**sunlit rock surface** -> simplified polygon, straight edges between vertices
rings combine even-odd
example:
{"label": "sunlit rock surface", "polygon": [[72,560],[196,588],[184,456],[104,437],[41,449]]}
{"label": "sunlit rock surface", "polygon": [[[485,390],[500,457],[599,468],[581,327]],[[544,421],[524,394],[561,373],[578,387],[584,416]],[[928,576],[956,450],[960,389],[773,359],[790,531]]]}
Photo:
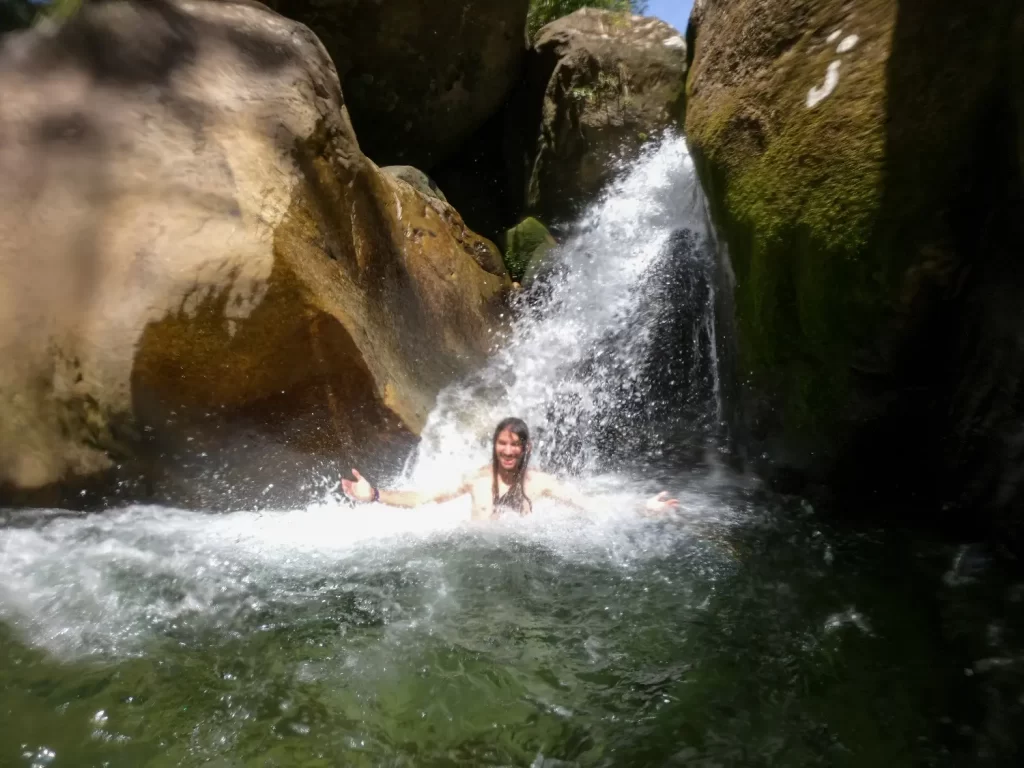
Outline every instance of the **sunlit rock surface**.
{"label": "sunlit rock surface", "polygon": [[281,13],[307,24],[323,41],[337,67],[351,114],[364,151],[379,164],[410,164],[427,171],[451,153],[499,107],[518,75],[526,44],[525,29],[528,0],[269,0],[269,4]]}
{"label": "sunlit rock surface", "polygon": [[550,223],[570,219],[595,197],[622,163],[636,157],[640,147],[672,124],[677,102],[681,101],[686,63],[686,47],[680,31],[657,19],[585,7],[542,28],[529,55],[529,113],[525,118],[530,141],[535,144],[529,178],[528,209]]}
{"label": "sunlit rock surface", "polygon": [[[1021,266],[1020,73],[1022,6],[1015,0],[988,3],[984,14],[955,1],[881,0],[853,4],[834,0],[697,0],[688,33],[691,46],[686,98],[685,131],[734,269],[740,379],[747,389],[747,427],[758,457],[832,481],[844,500],[902,501],[917,500],[931,519],[942,501],[955,526],[1006,522],[1020,499],[1023,421],[1019,405],[1024,361],[1019,342],[1024,325],[1019,298],[1024,282]],[[964,506],[986,514],[961,515]]]}
{"label": "sunlit rock surface", "polygon": [[[507,280],[494,246],[466,229],[454,208],[380,172],[360,151],[343,105],[337,77],[324,48],[307,28],[248,2],[91,3],[68,24],[11,35],[0,49],[0,320],[0,486],[7,501],[75,503],[95,491],[213,504],[249,483],[262,494],[308,478],[310,458],[368,461],[389,446],[404,445],[421,427],[438,388],[482,359]],[[180,473],[204,476],[207,482],[175,480]]]}
{"label": "sunlit rock surface", "polygon": [[445,195],[435,182],[426,174],[412,166],[400,165],[396,166],[385,166],[380,170],[412,186],[425,195],[447,202]]}

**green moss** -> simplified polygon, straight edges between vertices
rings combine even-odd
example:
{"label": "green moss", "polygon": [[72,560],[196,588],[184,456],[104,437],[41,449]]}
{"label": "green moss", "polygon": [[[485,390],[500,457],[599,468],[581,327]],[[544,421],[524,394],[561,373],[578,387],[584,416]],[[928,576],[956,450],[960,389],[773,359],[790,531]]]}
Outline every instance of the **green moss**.
{"label": "green moss", "polygon": [[[686,130],[715,221],[727,243],[737,280],[734,298],[741,370],[745,380],[786,440],[835,447],[858,397],[852,373],[864,357],[884,369],[883,348],[896,336],[911,293],[907,277],[928,253],[952,253],[949,210],[954,207],[995,88],[1003,24],[957,9],[963,30],[933,19],[930,11],[880,2],[864,18],[857,54],[843,58],[839,83],[834,92],[812,109],[805,104],[809,88],[819,86],[836,53],[809,31],[829,28],[824,17],[799,21],[803,36],[755,77],[738,80],[728,72],[714,70],[722,61],[697,58],[687,82]],[[968,69],[956,62],[978,62]]]}
{"label": "green moss", "polygon": [[556,242],[542,223],[535,218],[529,217],[507,231],[505,240],[504,259],[506,268],[513,280],[522,281],[528,272],[535,271],[546,252],[556,245]]}
{"label": "green moss", "polygon": [[833,103],[809,110],[803,102],[804,95],[825,70],[828,61],[811,58],[790,76],[781,108],[790,118],[776,131],[761,122],[759,111],[750,108],[760,94],[740,86],[718,95],[713,111],[698,115],[690,134],[699,174],[712,202],[712,214],[726,238],[737,279],[735,301],[740,358],[751,385],[783,408],[775,417],[788,435],[830,433],[848,395],[849,362],[859,342],[870,329],[895,290],[890,285],[880,292],[870,282],[883,252],[871,248],[882,197],[881,180],[885,142],[882,108],[885,90],[880,73],[869,72]]}

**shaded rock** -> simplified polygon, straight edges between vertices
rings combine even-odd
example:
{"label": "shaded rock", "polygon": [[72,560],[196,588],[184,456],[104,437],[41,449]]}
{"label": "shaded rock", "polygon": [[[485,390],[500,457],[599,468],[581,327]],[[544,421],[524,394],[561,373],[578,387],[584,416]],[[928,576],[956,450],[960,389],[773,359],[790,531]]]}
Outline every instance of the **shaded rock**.
{"label": "shaded rock", "polygon": [[436,183],[425,173],[411,166],[387,166],[380,169],[384,172],[410,185],[419,192],[427,196],[446,202],[446,197]]}
{"label": "shaded rock", "polygon": [[336,73],[323,47],[309,30],[252,2],[92,3],[62,27],[12,34],[0,48],[0,287],[0,344],[6,363],[0,374],[0,494],[6,502],[72,505],[110,495],[211,506],[290,503],[314,466],[335,474],[338,462],[382,462],[408,448],[442,386],[483,358],[508,278],[486,272],[476,263],[496,254],[493,245],[469,232],[453,208],[381,172],[360,152],[343,105]]}
{"label": "shaded rock", "polygon": [[432,175],[445,191],[447,199],[460,213],[473,230],[498,242],[503,238],[506,230],[520,219],[526,199],[526,162],[524,158],[524,132],[521,128],[523,89],[521,81],[513,90],[499,111],[461,145],[460,150],[432,170]]}
{"label": "shaded rock", "polygon": [[8,0],[0,5],[0,34],[14,30],[21,29],[29,26],[38,11],[30,0]]}
{"label": "shaded rock", "polygon": [[364,152],[380,164],[409,164],[428,170],[452,152],[498,108],[519,72],[525,47],[525,25],[528,0],[386,0],[270,0],[269,4],[284,15],[307,24],[323,41],[338,68],[351,117]]}
{"label": "shaded rock", "polygon": [[[739,377],[745,384],[746,428],[758,454],[765,451],[777,469],[795,468],[806,477],[830,480],[847,503],[890,501],[906,516],[909,498],[935,519],[935,505],[946,501],[952,525],[985,527],[1023,499],[1020,473],[1009,468],[1021,460],[1020,370],[1024,360],[1019,344],[1024,323],[1018,300],[1024,279],[1015,254],[1022,247],[1019,81],[1014,87],[1009,63],[1021,49],[1021,6],[1011,0],[990,4],[983,15],[954,1],[884,0],[853,5],[837,0],[738,0],[728,3],[706,0],[696,3],[688,34],[693,41],[686,97],[685,131],[734,269]],[[985,515],[960,516],[963,506],[991,510]]]}
{"label": "shaded rock", "polygon": [[681,99],[686,65],[685,44],[679,32],[659,19],[585,8],[543,27],[528,57],[531,100],[540,106],[540,115],[528,115],[529,129],[535,141],[529,184],[527,209],[550,223],[573,219],[625,163],[636,157],[641,147],[674,123],[676,103]]}
{"label": "shaded rock", "polygon": [[506,268],[513,279],[528,284],[540,271],[546,254],[558,244],[544,225],[535,218],[529,217],[507,231],[505,238],[504,260]]}

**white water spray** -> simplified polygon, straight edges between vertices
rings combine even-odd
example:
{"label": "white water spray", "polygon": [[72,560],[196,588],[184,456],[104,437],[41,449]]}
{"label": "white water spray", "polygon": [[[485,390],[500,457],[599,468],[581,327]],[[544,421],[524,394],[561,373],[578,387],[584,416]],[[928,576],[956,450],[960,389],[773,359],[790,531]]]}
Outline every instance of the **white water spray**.
{"label": "white water spray", "polygon": [[[701,400],[699,418],[721,419],[714,319],[713,264],[701,190],[684,139],[672,136],[650,150],[590,208],[569,238],[548,257],[551,269],[518,300],[520,311],[510,340],[498,348],[486,368],[442,392],[425,428],[419,450],[405,479],[419,487],[451,481],[457,474],[472,471],[488,458],[490,434],[499,419],[512,414],[523,418],[533,430],[536,456],[546,464],[590,475],[601,469],[601,442],[613,434],[615,441],[637,437],[653,404],[652,357],[659,337],[676,330],[682,333],[665,354],[688,358],[687,368],[667,375],[692,377],[699,368],[708,381],[669,382]],[[672,303],[694,301],[700,306],[685,307],[690,328],[669,328],[678,315]],[[697,272],[701,290],[679,290],[679,275]]]}

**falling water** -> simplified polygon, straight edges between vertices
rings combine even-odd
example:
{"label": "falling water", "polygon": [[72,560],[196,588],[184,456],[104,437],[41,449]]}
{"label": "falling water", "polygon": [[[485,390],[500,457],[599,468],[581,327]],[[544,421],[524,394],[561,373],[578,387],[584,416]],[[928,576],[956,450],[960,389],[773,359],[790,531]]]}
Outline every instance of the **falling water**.
{"label": "falling water", "polygon": [[564,243],[549,253],[540,275],[516,301],[514,328],[483,369],[444,391],[429,418],[411,474],[411,481],[420,484],[480,465],[494,425],[507,414],[524,418],[535,434],[535,454],[546,467],[590,475],[625,462],[635,465],[662,453],[669,423],[685,419],[692,435],[711,441],[721,420],[713,281],[714,259],[701,192],[684,139],[672,137],[653,147],[588,210]]}

